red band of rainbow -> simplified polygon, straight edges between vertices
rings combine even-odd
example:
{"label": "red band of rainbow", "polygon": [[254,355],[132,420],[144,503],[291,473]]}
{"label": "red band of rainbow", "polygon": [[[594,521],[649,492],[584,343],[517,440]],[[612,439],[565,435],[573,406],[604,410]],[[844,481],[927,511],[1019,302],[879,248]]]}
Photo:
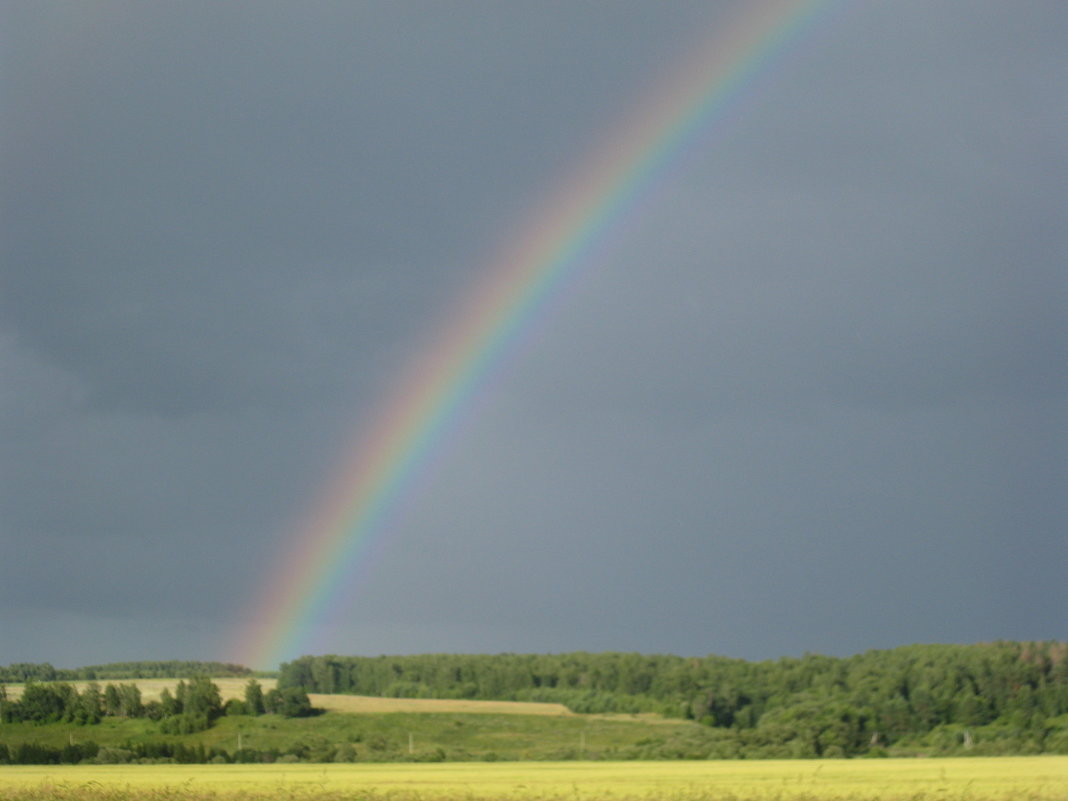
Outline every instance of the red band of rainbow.
{"label": "red band of rainbow", "polygon": [[701,141],[755,74],[764,70],[828,3],[824,0],[744,0],[742,15],[731,25],[716,30],[695,55],[656,89],[593,155],[576,175],[570,175],[530,218],[521,235],[484,268],[484,280],[432,340],[433,344],[408,371],[398,390],[371,417],[366,436],[354,444],[349,461],[319,501],[306,524],[294,533],[293,550],[282,558],[271,576],[242,626],[234,660],[263,669],[300,654],[310,631],[359,573],[367,553],[446,434],[534,318],[577,271],[590,262],[588,254],[633,210],[655,181],[684,156],[689,146]]}

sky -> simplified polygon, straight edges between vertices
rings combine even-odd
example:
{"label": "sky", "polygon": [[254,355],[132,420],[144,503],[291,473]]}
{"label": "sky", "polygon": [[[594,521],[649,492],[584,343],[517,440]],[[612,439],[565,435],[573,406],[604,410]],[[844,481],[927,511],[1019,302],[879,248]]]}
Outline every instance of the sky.
{"label": "sky", "polygon": [[[621,231],[539,313],[375,543],[373,558],[352,567],[346,593],[300,640],[301,652],[357,654],[631,651],[769,659],[815,652],[841,656],[913,643],[1068,638],[1068,224],[1068,5],[1060,0],[843,0],[824,3],[804,30],[756,72],[732,104],[644,197]],[[431,348],[453,310],[487,281],[497,254],[656,88],[684,54],[714,39],[746,5],[736,2],[405,0],[148,4],[1,0],[0,8],[0,664],[49,661],[60,667],[152,659],[241,660],[233,645],[257,623],[257,606],[341,465],[380,422],[371,416],[410,364]]]}

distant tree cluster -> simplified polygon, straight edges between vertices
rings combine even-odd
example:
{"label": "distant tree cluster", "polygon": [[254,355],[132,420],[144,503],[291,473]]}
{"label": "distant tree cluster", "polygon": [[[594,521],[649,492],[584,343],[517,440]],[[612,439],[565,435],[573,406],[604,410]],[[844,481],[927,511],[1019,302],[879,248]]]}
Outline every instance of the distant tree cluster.
{"label": "distant tree cluster", "polygon": [[249,680],[246,686],[243,700],[233,699],[225,704],[225,713],[229,715],[250,715],[275,714],[285,717],[302,717],[314,714],[307,692],[299,687],[276,688],[264,693],[260,684],[254,680]]}
{"label": "distant tree cluster", "polygon": [[165,733],[176,734],[186,734],[208,729],[224,712],[219,687],[206,678],[195,678],[187,684],[184,680],[179,682],[173,695],[166,687],[160,694],[160,704],[162,715],[160,730]]}
{"label": "distant tree cluster", "polygon": [[68,722],[82,725],[99,723],[105,716],[124,717],[146,717],[157,711],[149,704],[142,703],[140,689],[134,684],[108,684],[102,691],[99,684],[91,681],[80,693],[70,684],[61,682],[44,684],[30,681],[25,686],[19,700],[9,700],[5,685],[0,685],[0,723],[28,722],[43,723]]}
{"label": "distant tree cluster", "polygon": [[430,655],[391,657],[306,656],[281,666],[279,688],[299,687],[310,692],[388,696],[552,701],[563,703],[576,712],[654,712],[691,719],[721,731],[718,749],[722,756],[764,756],[769,757],[878,755],[895,744],[921,741],[998,753],[1068,752],[1068,642],[998,642],[968,646],[918,645],[839,658],[815,655],[757,663],[714,656],[702,658],[617,653],[540,655]]}
{"label": "distant tree cluster", "polygon": [[300,688],[273,689],[265,694],[257,681],[250,679],[246,686],[244,700],[231,700],[224,706],[218,686],[208,678],[200,677],[187,681],[179,681],[173,693],[168,689],[162,689],[159,701],[143,701],[137,684],[108,684],[102,689],[98,683],[90,681],[80,693],[72,684],[64,682],[41,683],[34,681],[27,682],[18,700],[9,698],[5,685],[0,684],[0,723],[35,722],[41,724],[63,722],[85,725],[100,723],[105,717],[144,718],[159,721],[161,733],[187,734],[208,729],[223,714],[277,714],[288,718],[313,714],[306,691]]}
{"label": "distant tree cluster", "polygon": [[193,678],[201,676],[228,677],[241,677],[253,675],[248,667],[229,663],[169,660],[171,661],[150,661],[122,662],[68,669],[58,669],[48,663],[18,663],[0,667],[0,682],[8,683],[72,681],[119,680],[141,678]]}

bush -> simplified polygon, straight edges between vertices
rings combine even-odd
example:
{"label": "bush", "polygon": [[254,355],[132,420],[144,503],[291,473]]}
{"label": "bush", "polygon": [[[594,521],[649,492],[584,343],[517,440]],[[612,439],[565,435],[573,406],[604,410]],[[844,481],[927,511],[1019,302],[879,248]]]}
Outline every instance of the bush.
{"label": "bush", "polygon": [[127,764],[135,760],[136,756],[134,752],[126,749],[109,747],[101,747],[94,759],[86,760],[92,764]]}
{"label": "bush", "polygon": [[206,714],[184,713],[163,719],[160,723],[160,732],[168,734],[188,734],[206,730],[211,727],[212,722]]}
{"label": "bush", "polygon": [[280,715],[284,717],[302,717],[311,715],[315,713],[312,707],[306,691],[301,688],[289,687],[281,689],[274,688],[264,695],[264,704],[266,712]]}
{"label": "bush", "polygon": [[332,761],[342,763],[351,763],[358,761],[358,753],[354,745],[350,743],[342,743],[335,747]]}

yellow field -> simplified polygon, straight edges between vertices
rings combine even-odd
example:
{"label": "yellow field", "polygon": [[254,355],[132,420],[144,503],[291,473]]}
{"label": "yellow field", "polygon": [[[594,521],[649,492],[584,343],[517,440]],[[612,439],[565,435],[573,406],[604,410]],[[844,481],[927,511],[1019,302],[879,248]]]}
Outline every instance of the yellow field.
{"label": "yellow field", "polygon": [[504,714],[570,716],[575,714],[561,704],[548,703],[438,699],[390,698],[364,696],[308,694],[313,706],[331,711],[359,714],[381,714],[398,712],[415,713],[441,713]]}
{"label": "yellow field", "polygon": [[1062,801],[1068,798],[1068,756],[1006,758],[881,760],[573,763],[490,763],[311,765],[10,766],[0,769],[0,797],[14,801],[57,799],[125,801],[162,798],[171,801],[259,799],[381,799],[385,801],[474,801],[484,799],[513,799],[517,801],[610,801],[660,799],[671,801],[821,801],[828,800],[929,801]]}

